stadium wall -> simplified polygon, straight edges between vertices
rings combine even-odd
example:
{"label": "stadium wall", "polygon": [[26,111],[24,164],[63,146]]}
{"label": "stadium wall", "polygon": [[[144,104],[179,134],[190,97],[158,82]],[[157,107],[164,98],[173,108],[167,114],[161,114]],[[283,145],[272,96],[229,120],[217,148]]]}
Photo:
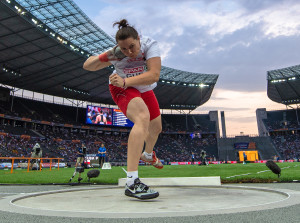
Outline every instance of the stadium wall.
{"label": "stadium wall", "polygon": [[219,138],[220,138],[220,133],[219,122],[218,111],[209,111],[209,113],[210,121],[214,121],[216,124],[216,130],[215,128],[216,132],[216,137]]}
{"label": "stadium wall", "polygon": [[266,108],[260,108],[256,110],[256,116],[257,120],[258,132],[259,136],[263,137],[264,136],[269,136],[268,131],[263,121],[263,119],[267,119],[267,115]]}
{"label": "stadium wall", "polygon": [[241,136],[237,136],[234,138],[219,138],[218,140],[219,154],[219,159],[228,161],[229,160],[239,160],[238,157],[238,149],[235,149],[234,145],[235,143],[248,142],[246,143],[254,142],[256,145],[256,150],[258,151],[259,155],[259,159],[262,160],[273,159],[275,155],[280,157],[280,155],[276,149],[270,137],[257,137]]}

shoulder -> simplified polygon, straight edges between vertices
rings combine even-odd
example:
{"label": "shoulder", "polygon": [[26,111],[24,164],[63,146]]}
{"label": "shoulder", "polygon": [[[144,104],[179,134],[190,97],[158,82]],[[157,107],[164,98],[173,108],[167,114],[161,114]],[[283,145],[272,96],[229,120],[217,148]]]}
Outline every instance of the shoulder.
{"label": "shoulder", "polygon": [[146,60],[147,60],[153,57],[160,57],[160,53],[158,43],[157,41],[149,37],[145,36],[141,36],[141,49],[145,56]]}
{"label": "shoulder", "polygon": [[153,45],[155,43],[156,43],[158,42],[150,37],[146,36],[141,36],[140,39],[141,45],[145,47],[149,47]]}

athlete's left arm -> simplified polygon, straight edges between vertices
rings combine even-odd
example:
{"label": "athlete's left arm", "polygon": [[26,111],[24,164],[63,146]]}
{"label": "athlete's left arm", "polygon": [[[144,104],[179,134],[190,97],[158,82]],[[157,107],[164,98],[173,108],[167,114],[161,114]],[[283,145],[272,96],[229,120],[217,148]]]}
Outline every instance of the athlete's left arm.
{"label": "athlete's left arm", "polygon": [[[126,78],[123,80],[119,75],[115,73],[110,76],[110,80],[113,85],[119,87],[128,87],[132,86],[141,85],[149,85],[158,82],[160,76],[161,66],[161,58],[159,57],[154,57],[147,60],[147,71],[137,76]],[[124,85],[124,81],[125,80],[125,86]]]}
{"label": "athlete's left arm", "polygon": [[138,85],[149,85],[159,81],[161,68],[161,58],[159,57],[154,57],[147,60],[147,70],[146,72],[134,77],[126,78],[126,83],[125,87],[133,86]]}

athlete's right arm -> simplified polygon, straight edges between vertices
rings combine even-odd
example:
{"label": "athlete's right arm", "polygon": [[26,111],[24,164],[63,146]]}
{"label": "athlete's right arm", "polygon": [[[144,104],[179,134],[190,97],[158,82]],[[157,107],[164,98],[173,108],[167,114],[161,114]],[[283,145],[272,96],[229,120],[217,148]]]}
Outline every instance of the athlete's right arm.
{"label": "athlete's right arm", "polygon": [[90,56],[85,62],[83,66],[84,69],[90,71],[96,71],[104,68],[108,66],[112,65],[109,61],[105,62],[103,62],[99,60],[99,56]]}
{"label": "athlete's right arm", "polygon": [[119,61],[126,57],[122,52],[120,49],[120,48],[117,44],[115,47],[97,56],[92,56],[88,58],[85,62],[83,66],[84,69],[91,71],[96,71],[111,65],[113,64],[109,61]]}

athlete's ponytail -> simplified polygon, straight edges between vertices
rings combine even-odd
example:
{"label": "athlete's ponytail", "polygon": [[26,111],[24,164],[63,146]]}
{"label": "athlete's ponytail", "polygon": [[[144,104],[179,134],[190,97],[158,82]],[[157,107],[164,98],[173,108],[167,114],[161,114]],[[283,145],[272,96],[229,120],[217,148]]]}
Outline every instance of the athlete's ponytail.
{"label": "athlete's ponytail", "polygon": [[131,37],[134,39],[137,39],[138,37],[138,33],[135,28],[129,25],[126,19],[123,19],[118,22],[115,22],[113,25],[113,26],[118,25],[118,29],[119,29],[116,34],[116,38],[115,36],[117,43],[120,40],[124,40]]}

